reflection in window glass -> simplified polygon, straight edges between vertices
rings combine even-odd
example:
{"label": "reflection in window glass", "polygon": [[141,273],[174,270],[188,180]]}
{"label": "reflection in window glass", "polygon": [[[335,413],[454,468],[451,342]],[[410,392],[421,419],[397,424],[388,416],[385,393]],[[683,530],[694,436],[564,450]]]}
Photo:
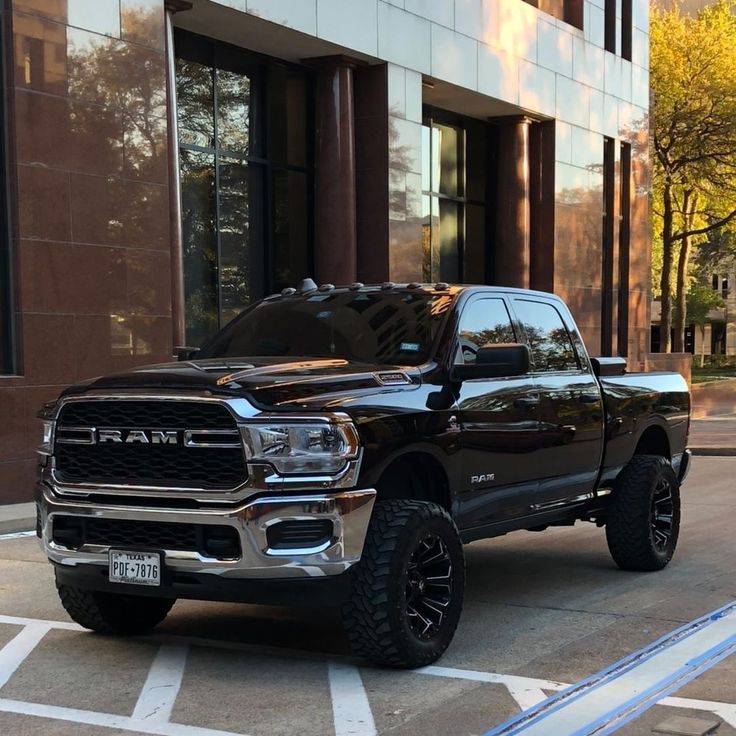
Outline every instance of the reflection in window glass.
{"label": "reflection in window glass", "polygon": [[274,175],[274,290],[277,291],[294,284],[308,276],[311,271],[307,243],[307,234],[309,230],[308,185],[306,173],[294,171],[276,171]]}
{"label": "reflection in window glass", "polygon": [[213,86],[213,71],[211,67],[178,58],[176,62],[177,74],[177,101],[179,142],[183,145],[193,145],[210,148],[214,143],[214,109]]}
{"label": "reflection in window glass", "polygon": [[221,299],[220,311],[222,324],[231,320],[248,304],[249,286],[249,257],[250,253],[248,165],[243,161],[226,158],[219,158],[219,213],[218,224],[220,240],[220,256],[219,260]]}
{"label": "reflection in window glass", "polygon": [[188,344],[199,345],[205,337],[213,333],[218,327],[216,218],[214,155],[185,149],[181,153],[181,192],[185,290],[185,307]]}
{"label": "reflection in window glass", "polygon": [[463,362],[468,365],[475,363],[478,350],[487,345],[510,343],[517,342],[508,311],[502,299],[479,299],[470,304],[463,312],[460,322],[459,331],[459,352],[457,362]]}
{"label": "reflection in window glass", "polygon": [[250,79],[245,75],[222,70],[216,70],[217,108],[217,126],[218,148],[247,155],[249,151],[250,103],[250,94],[251,86]]}
{"label": "reflection in window glass", "polygon": [[[466,164],[465,151],[467,132],[465,127],[438,121],[428,114],[422,127],[422,210],[423,280],[427,282],[459,282],[467,279],[468,271],[463,261],[464,250],[466,246],[466,206],[471,204],[465,195]],[[480,243],[474,250],[484,249],[484,230],[483,226]],[[476,217],[474,235],[479,233],[477,225],[484,221]],[[472,202],[476,209],[484,207],[484,201]],[[485,195],[484,186],[476,186],[475,191]],[[486,135],[481,125],[480,138]],[[471,122],[463,120],[463,126]]]}
{"label": "reflection in window glass", "polygon": [[550,304],[525,300],[515,300],[514,306],[524,328],[531,351],[531,356],[535,371],[542,372],[577,370],[579,366],[568,331],[557,309]]}
{"label": "reflection in window glass", "polygon": [[185,302],[188,345],[199,346],[251,302],[278,288],[292,284],[310,274],[310,244],[309,195],[311,183],[308,114],[311,83],[307,71],[182,32],[177,32],[177,67],[182,210],[185,257]]}

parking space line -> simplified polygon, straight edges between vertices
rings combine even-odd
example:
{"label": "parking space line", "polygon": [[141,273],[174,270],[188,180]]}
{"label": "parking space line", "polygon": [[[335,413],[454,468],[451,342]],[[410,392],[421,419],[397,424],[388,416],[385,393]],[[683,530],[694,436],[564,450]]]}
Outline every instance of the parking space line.
{"label": "parking space line", "polygon": [[91,725],[159,736],[244,736],[233,732],[229,732],[175,723],[164,723],[139,720],[126,716],[47,705],[0,698],[0,712],[4,712],[70,722],[77,724]]}
{"label": "parking space line", "polygon": [[[242,736],[235,733],[173,723],[169,721],[184,673],[187,651],[192,645],[234,651],[267,651],[274,656],[326,660],[317,653],[298,650],[286,650],[234,641],[162,634],[136,638],[161,644],[131,717],[4,699],[0,699],[0,711],[100,726],[160,736]],[[589,690],[605,674],[615,670],[619,663],[574,686],[544,679],[432,665],[415,670],[415,674],[503,685],[525,713],[489,732],[509,734],[508,725],[539,711],[539,701],[545,699],[545,691],[556,691],[561,694],[543,701],[548,704],[563,695],[568,697],[583,685]],[[336,736],[373,736],[377,733],[369,702],[358,668],[359,662],[340,657],[327,662],[329,682]],[[0,687],[8,681],[49,630],[87,631],[75,623],[14,616],[0,614],[0,623],[25,627],[20,633],[0,650]],[[664,692],[655,688],[649,694],[647,707],[657,701],[666,706],[710,712],[736,728],[736,704],[666,696],[685,683],[679,679]],[[666,641],[679,632],[679,641],[704,628],[701,624],[730,618],[725,614],[732,610],[736,627],[736,603],[687,625],[627,658],[621,662],[646,662],[665,648]],[[703,652],[688,659],[688,678],[692,679],[736,648],[736,629],[732,648],[717,647],[717,651]],[[610,733],[622,724],[620,720],[611,723],[602,723],[595,734]],[[634,706],[625,713],[632,717],[640,712]]]}
{"label": "parking space line", "polygon": [[377,732],[371,709],[358,668],[352,665],[330,662],[328,668],[328,673],[332,703],[335,732],[336,736],[376,736]]}
{"label": "parking space line", "polygon": [[45,623],[29,623],[19,633],[0,650],[0,688],[2,688],[44,637],[52,627]]}
{"label": "parking space line", "polygon": [[3,541],[16,539],[34,536],[36,536],[36,532],[33,530],[30,531],[16,532],[0,534],[0,541]]}
{"label": "parking space line", "polygon": [[61,621],[38,619],[0,614],[0,624],[5,624],[21,626],[44,625],[48,628],[68,630],[79,631],[89,631],[78,624],[68,621]]}
{"label": "parking space line", "polygon": [[734,728],[736,728],[736,704],[729,704],[720,702],[677,697],[668,697],[660,701],[660,705],[686,709],[707,711],[719,717]]}
{"label": "parking space line", "polygon": [[180,689],[185,670],[188,647],[180,646],[163,645],[159,649],[149,671],[148,677],[140,694],[133,713],[133,719],[144,720],[151,722],[169,722],[177,696]]}
{"label": "parking space line", "polygon": [[550,733],[571,734],[578,736],[612,733],[679,688],[736,651],[736,602],[685,625],[591,677],[552,697],[503,724],[488,731],[486,736],[543,736]]}

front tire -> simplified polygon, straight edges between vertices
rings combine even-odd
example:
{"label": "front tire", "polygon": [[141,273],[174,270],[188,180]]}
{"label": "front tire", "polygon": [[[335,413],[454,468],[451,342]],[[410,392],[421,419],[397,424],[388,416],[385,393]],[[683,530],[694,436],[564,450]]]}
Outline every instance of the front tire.
{"label": "front tire", "polygon": [[165,619],[176,600],[160,598],[94,591],[57,582],[56,587],[61,603],[71,618],[81,626],[99,633],[121,635],[135,635],[147,633]]}
{"label": "front tire", "polygon": [[678,541],[680,522],[680,490],[679,483],[670,463],[661,456],[642,455],[633,457],[617,479],[606,523],[606,536],[610,552],[617,565],[622,569],[632,571],[656,571],[664,568],[672,558]]}
{"label": "front tire", "polygon": [[452,640],[460,617],[465,581],[464,553],[457,528],[445,510],[433,503],[403,500],[385,500],[376,503],[368,530],[361,559],[353,573],[351,596],[343,611],[345,627],[354,653],[378,664],[403,668],[412,668],[430,664],[442,655]]}

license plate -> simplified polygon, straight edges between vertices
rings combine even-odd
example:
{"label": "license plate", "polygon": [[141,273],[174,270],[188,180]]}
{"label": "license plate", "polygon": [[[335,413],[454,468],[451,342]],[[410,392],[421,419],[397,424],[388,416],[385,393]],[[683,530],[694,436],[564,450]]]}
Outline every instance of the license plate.
{"label": "license plate", "polygon": [[155,586],[161,586],[161,554],[157,552],[141,552],[121,550],[109,550],[109,578],[110,582]]}

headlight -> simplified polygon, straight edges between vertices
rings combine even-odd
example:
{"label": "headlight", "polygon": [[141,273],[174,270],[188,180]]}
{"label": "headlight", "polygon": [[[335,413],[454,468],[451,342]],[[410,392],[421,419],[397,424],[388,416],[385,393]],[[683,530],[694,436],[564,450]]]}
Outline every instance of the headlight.
{"label": "headlight", "polygon": [[56,408],[56,402],[49,402],[43,405],[42,409],[38,412],[37,417],[42,421],[42,441],[37,451],[41,454],[46,455],[51,455],[51,444],[52,440],[54,423],[52,418]]}
{"label": "headlight", "polygon": [[342,470],[348,461],[358,456],[358,439],[356,429],[349,423],[315,422],[298,422],[293,420],[287,423],[250,424],[241,427],[249,462],[267,462],[280,474],[298,474],[303,473],[334,474]]}

